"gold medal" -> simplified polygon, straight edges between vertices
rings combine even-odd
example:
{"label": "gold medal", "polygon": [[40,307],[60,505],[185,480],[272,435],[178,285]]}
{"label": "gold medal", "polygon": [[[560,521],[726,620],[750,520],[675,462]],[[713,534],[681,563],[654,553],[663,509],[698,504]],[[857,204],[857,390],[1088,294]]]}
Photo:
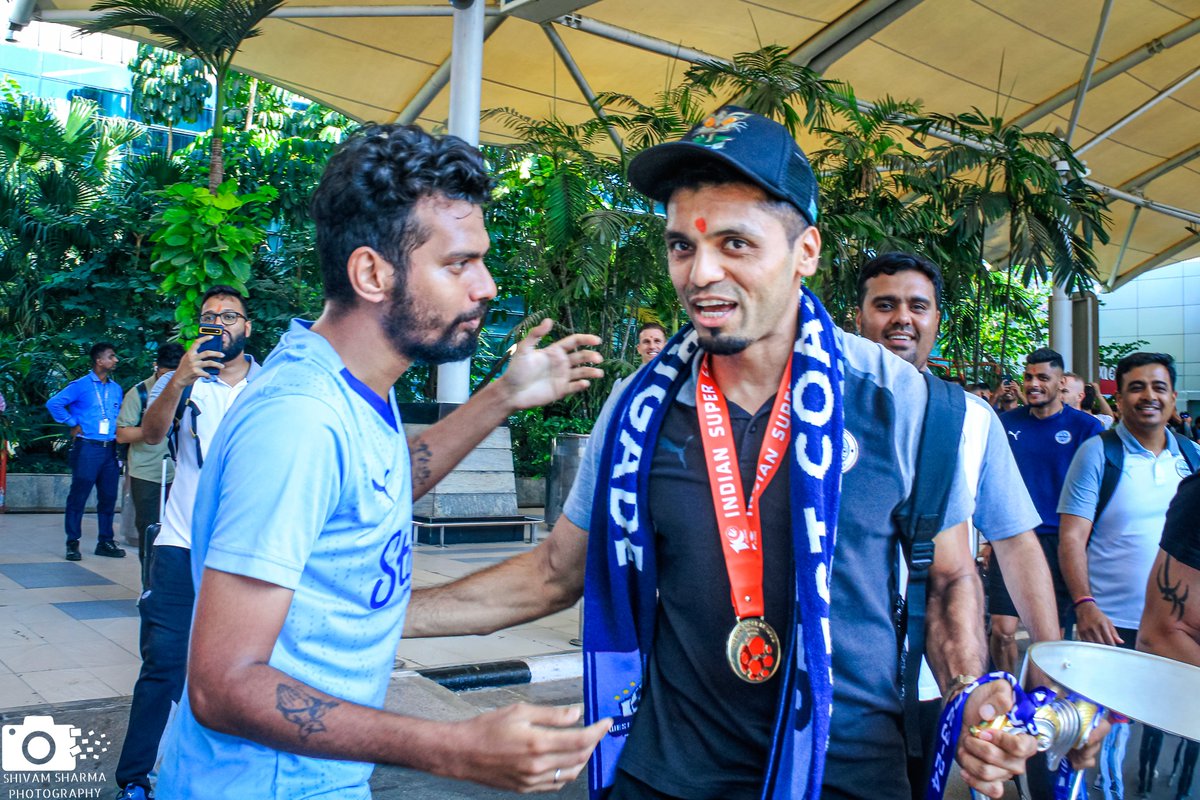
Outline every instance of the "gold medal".
{"label": "gold medal", "polygon": [[730,633],[727,643],[727,657],[730,667],[737,676],[748,683],[762,683],[770,679],[776,672],[780,663],[781,653],[780,640],[771,626],[760,616],[739,620]]}

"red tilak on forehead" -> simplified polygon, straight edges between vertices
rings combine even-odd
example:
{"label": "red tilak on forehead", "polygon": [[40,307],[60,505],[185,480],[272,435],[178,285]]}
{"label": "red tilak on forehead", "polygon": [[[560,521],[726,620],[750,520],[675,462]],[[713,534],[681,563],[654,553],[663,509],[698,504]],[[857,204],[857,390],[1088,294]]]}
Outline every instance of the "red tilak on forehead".
{"label": "red tilak on forehead", "polygon": [[707,225],[705,218],[699,217],[694,220],[694,224],[697,230],[701,233],[706,233]]}

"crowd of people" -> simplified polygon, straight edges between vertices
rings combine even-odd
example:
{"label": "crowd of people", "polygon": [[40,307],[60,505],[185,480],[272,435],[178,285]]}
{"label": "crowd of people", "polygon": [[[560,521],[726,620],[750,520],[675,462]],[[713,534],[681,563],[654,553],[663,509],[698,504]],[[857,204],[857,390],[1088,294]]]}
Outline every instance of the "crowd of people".
{"label": "crowd of people", "polygon": [[[345,141],[330,161],[312,202],[326,299],[319,320],[296,320],[261,366],[244,351],[253,326],[250,299],[228,285],[211,287],[196,310],[199,323],[217,328],[186,349],[160,349],[154,375],[124,395],[110,377],[118,359],[111,344],[92,348],[93,368],[47,404],[74,437],[66,558],[78,561],[83,499],[99,487],[100,556],[123,557],[111,530],[121,442],[130,444],[148,582],[140,604],[143,663],[117,776],[121,797],[368,797],[372,764],[396,764],[521,792],[557,790],[587,770],[594,799],[923,797],[933,761],[954,758],[969,786],[992,798],[1029,765],[1031,791],[1048,797],[1050,779],[1028,732],[985,725],[1014,708],[1014,688],[988,671],[1017,672],[1017,623],[1037,642],[1071,636],[1116,647],[1142,647],[1200,665],[1194,597],[1200,595],[1200,538],[1195,527],[1200,449],[1167,428],[1175,411],[1175,365],[1168,355],[1135,352],[1118,365],[1116,407],[1090,409],[1084,385],[1049,348],[1028,354],[1022,379],[962,389],[929,372],[943,309],[940,269],[919,254],[885,253],[864,266],[858,282],[857,336],[837,327],[805,283],[821,263],[820,202],[808,160],[783,125],[730,105],[678,140],[648,149],[630,162],[631,184],[665,207],[667,268],[690,324],[673,336],[656,323],[638,329],[640,366],[605,402],[563,513],[546,540],[521,556],[440,586],[413,588],[412,505],[509,414],[583,391],[598,377],[597,337],[578,333],[539,347],[553,323],[540,323],[518,347],[504,373],[443,421],[406,440],[392,385],[412,365],[468,358],[496,288],[483,261],[489,246],[482,210],[492,185],[479,152],[459,140],[400,125],[371,126]],[[584,598],[584,725],[577,710],[518,705],[447,724],[382,709],[399,637],[483,634],[551,614]],[[1106,791],[1122,797],[1119,768],[1129,724],[1107,718],[1070,756],[1077,769],[1100,763]],[[933,735],[942,707],[962,708],[962,725],[946,737]],[[1153,780],[1154,736],[1147,731],[1144,787]],[[988,550],[986,596],[975,558]]]}

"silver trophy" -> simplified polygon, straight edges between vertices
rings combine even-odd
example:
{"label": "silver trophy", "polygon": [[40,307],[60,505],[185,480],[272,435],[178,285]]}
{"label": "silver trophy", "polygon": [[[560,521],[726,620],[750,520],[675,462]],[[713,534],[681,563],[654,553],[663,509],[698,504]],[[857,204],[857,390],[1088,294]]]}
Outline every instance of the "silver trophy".
{"label": "silver trophy", "polygon": [[[1064,689],[1054,700],[1037,710],[1033,722],[1039,752],[1046,752],[1049,769],[1053,772],[1070,751],[1085,744],[1100,706],[1150,726],[1184,738],[1200,740],[1200,716],[1195,714],[1193,703],[1183,700],[1200,694],[1200,668],[1150,654],[1099,644],[1074,641],[1034,643],[1026,655],[1049,679]],[[972,732],[988,728],[1014,730],[1006,716],[972,727]],[[1072,787],[1072,799],[1078,795],[1084,773],[1078,772]]]}

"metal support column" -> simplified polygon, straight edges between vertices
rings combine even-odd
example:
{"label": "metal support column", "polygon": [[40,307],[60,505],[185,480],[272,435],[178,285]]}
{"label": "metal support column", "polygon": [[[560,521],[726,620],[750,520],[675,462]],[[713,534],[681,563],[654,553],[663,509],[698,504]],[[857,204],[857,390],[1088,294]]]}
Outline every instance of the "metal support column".
{"label": "metal support column", "polygon": [[1050,347],[1060,353],[1063,357],[1065,371],[1072,370],[1073,350],[1072,321],[1073,308],[1071,299],[1060,287],[1054,286],[1049,305]]}
{"label": "metal support column", "polygon": [[1067,131],[1065,137],[1065,141],[1070,144],[1078,123],[1079,118],[1091,81],[1093,72],[1101,44],[1104,37],[1114,0],[1105,0],[1100,19],[1091,49],[1076,93]]}
{"label": "metal support column", "polygon": [[[454,0],[451,66],[449,132],[472,145],[478,146],[481,105],[483,49],[485,30],[485,0]],[[436,398],[438,403],[465,403],[470,394],[470,358],[460,361],[439,365],[437,369],[437,385]]]}

